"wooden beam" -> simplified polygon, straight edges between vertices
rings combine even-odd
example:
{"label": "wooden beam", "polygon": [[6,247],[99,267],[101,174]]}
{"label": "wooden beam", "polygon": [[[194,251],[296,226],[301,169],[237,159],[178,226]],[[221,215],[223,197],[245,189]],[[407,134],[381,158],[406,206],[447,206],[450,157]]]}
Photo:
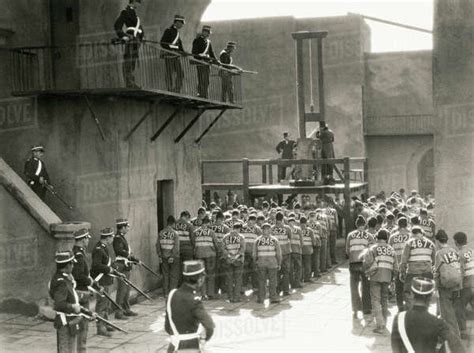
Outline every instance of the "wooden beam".
{"label": "wooden beam", "polygon": [[269,178],[269,184],[273,184],[273,166],[272,164],[268,164]]}
{"label": "wooden beam", "polygon": [[297,32],[293,32],[292,35],[293,39],[298,40],[309,39],[320,38],[324,38],[327,36],[328,32],[326,31],[312,31],[314,32],[306,31],[301,31]]}
{"label": "wooden beam", "polygon": [[344,180],[344,177],[337,165],[334,165],[334,169],[336,173],[341,180]]}
{"label": "wooden beam", "polygon": [[319,115],[320,122],[325,122],[325,99],[324,80],[323,57],[323,52],[322,37],[317,39],[318,62],[318,87],[319,107],[319,111],[320,117]]}
{"label": "wooden beam", "polygon": [[312,112],[308,113],[305,113],[305,121],[308,122],[316,122],[323,121],[323,116],[319,113]]}
{"label": "wooden beam", "polygon": [[227,109],[222,109],[218,115],[216,117],[210,124],[201,134],[196,140],[195,138],[195,143],[199,143],[202,139],[210,130],[217,122]]}
{"label": "wooden beam", "polygon": [[250,181],[249,170],[249,159],[245,157],[242,161],[243,184],[243,200],[244,204],[249,205],[250,198],[249,197],[249,185]]}
{"label": "wooden beam", "polygon": [[205,111],[204,109],[199,109],[196,115],[184,129],[175,139],[174,142],[177,143],[180,141],[191,128],[198,120]]}
{"label": "wooden beam", "polygon": [[145,113],[139,120],[132,128],[125,138],[125,140],[128,140],[130,137],[138,128],[146,119],[152,112],[154,107],[154,105],[159,103],[161,99],[158,99],[151,102],[150,102],[148,110]]}
{"label": "wooden beam", "polygon": [[170,116],[160,127],[152,137],[150,138],[151,142],[154,142],[164,130],[171,122],[177,114],[181,111],[181,107],[177,107],[173,113]]}
{"label": "wooden beam", "polygon": [[85,100],[88,108],[98,129],[103,141],[107,140],[106,139],[106,138],[100,122],[98,118],[93,110],[90,102],[87,96],[88,95],[84,95]]}
{"label": "wooden beam", "polygon": [[262,165],[262,183],[266,184],[267,182],[267,167],[266,165]]}
{"label": "wooden beam", "polygon": [[296,39],[296,69],[297,83],[296,81],[297,89],[297,99],[299,122],[299,134],[300,138],[306,138],[306,132],[305,109],[305,103],[304,80],[304,68],[303,45],[303,39]]}

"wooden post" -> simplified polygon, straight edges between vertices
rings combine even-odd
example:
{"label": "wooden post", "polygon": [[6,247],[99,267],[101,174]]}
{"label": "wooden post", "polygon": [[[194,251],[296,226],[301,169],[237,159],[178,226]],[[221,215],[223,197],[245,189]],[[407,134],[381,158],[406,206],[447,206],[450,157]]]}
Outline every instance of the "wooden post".
{"label": "wooden post", "polygon": [[303,45],[303,39],[296,39],[296,60],[297,90],[298,111],[299,119],[299,134],[300,138],[306,138],[306,130],[305,111],[304,88],[304,68]]}
{"label": "wooden post", "polygon": [[270,162],[268,165],[269,171],[269,183],[270,185],[273,184],[273,166]]}
{"label": "wooden post", "polygon": [[366,158],[363,163],[363,180],[364,182],[368,182],[368,161]]}
{"label": "wooden post", "polygon": [[245,157],[242,161],[243,170],[242,168],[243,176],[243,200],[244,204],[248,205],[250,201],[249,192],[249,159]]}
{"label": "wooden post", "polygon": [[345,236],[347,236],[348,232],[351,231],[354,225],[352,224],[351,207],[351,202],[350,179],[350,161],[349,157],[344,157],[344,214],[345,228],[346,232]]}
{"label": "wooden post", "polygon": [[318,86],[319,106],[320,122],[324,122],[325,120],[325,102],[324,85],[324,81],[323,58],[323,53],[322,38],[317,38],[318,63]]}
{"label": "wooden post", "polygon": [[267,166],[268,165],[264,164],[262,166],[262,183],[265,184],[267,183]]}

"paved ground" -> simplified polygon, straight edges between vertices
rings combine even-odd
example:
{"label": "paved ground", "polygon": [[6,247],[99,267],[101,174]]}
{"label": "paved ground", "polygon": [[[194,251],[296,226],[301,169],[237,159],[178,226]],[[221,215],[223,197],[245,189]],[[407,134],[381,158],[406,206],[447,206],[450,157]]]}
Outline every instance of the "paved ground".
{"label": "paved ground", "polygon": [[[349,291],[349,274],[346,264],[338,268],[334,269],[316,283],[308,285],[298,293],[294,293],[280,304],[264,305],[257,304],[254,296],[242,303],[232,304],[219,300],[204,303],[210,311],[217,325],[215,336],[206,346],[206,352],[249,351],[265,350],[291,352],[301,350],[321,352],[390,352],[389,330],[385,335],[376,335],[372,333],[373,325],[362,320],[352,320]],[[128,321],[113,321],[129,331],[128,335],[116,332],[111,339],[95,335],[95,324],[90,325],[89,352],[139,353],[164,352],[167,346],[167,336],[163,329],[165,302],[160,298],[156,298],[151,302],[143,302],[132,307],[141,315]],[[0,314],[0,352],[33,352],[38,353],[55,351],[55,333],[51,322],[46,322],[39,319],[7,314]],[[470,321],[471,337],[474,338],[474,327]],[[153,324],[159,329],[156,333],[149,327]],[[396,313],[396,308],[391,307],[392,314]],[[388,327],[391,328],[391,315]]]}

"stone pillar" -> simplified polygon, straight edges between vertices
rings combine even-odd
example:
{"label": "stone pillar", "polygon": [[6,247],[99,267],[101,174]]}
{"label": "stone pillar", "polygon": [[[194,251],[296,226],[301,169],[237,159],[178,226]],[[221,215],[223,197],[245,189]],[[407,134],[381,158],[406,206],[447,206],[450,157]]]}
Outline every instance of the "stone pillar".
{"label": "stone pillar", "polygon": [[80,229],[86,228],[90,230],[91,224],[87,222],[74,221],[76,222],[67,222],[52,224],[51,227],[51,232],[54,237],[56,241],[56,251],[63,251],[72,250],[74,243],[74,232]]}
{"label": "stone pillar", "polygon": [[456,231],[464,231],[467,235],[470,242],[474,241],[474,88],[474,2],[470,0],[436,0],[434,17],[433,82],[434,105],[436,114],[434,141],[435,175],[436,219],[438,229],[444,228],[451,237]]}

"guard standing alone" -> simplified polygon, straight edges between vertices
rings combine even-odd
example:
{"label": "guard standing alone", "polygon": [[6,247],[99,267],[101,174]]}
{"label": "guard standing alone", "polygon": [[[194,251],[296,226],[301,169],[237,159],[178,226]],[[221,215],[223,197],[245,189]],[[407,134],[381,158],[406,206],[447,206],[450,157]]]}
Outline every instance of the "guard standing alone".
{"label": "guard standing alone", "polygon": [[224,102],[229,101],[234,104],[234,94],[233,83],[232,79],[235,74],[229,70],[235,71],[238,73],[242,71],[240,67],[233,65],[233,61],[232,54],[236,48],[236,42],[232,41],[228,41],[226,48],[221,51],[220,55],[219,60],[224,68],[229,69],[227,70],[220,70],[219,75],[221,78],[222,89],[222,93],[221,100]]}
{"label": "guard standing alone", "polygon": [[[196,65],[197,70],[198,82],[198,94],[200,98],[208,98],[208,93],[210,70],[210,63],[214,62],[216,63],[218,62],[213,50],[211,41],[210,41],[209,37],[211,33],[211,26],[205,25],[202,28],[202,32],[194,40],[192,46],[192,53],[197,60],[202,62],[191,61],[192,65]],[[203,60],[207,63],[202,63]]]}
{"label": "guard standing alone", "polygon": [[184,76],[183,69],[180,60],[180,56],[184,54],[184,50],[180,36],[179,30],[185,25],[185,17],[180,15],[175,15],[173,25],[166,29],[161,38],[161,46],[169,51],[162,51],[160,55],[165,61],[165,66],[166,74],[165,78],[168,91],[179,93],[182,87]]}
{"label": "guard standing alone", "polygon": [[24,171],[27,181],[27,183],[36,194],[44,201],[46,193],[46,186],[49,182],[49,176],[47,172],[45,164],[42,160],[44,153],[44,147],[40,145],[36,145],[31,148],[32,156],[25,162]]}

